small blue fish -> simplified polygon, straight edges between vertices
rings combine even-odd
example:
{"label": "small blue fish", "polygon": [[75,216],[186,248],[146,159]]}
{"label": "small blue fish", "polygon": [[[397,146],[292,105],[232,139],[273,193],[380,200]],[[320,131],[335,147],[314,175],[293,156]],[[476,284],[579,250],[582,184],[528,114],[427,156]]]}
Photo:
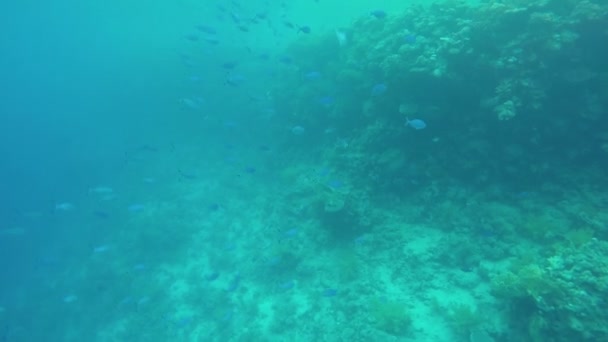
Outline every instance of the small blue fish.
{"label": "small blue fish", "polygon": [[421,130],[425,128],[426,128],[426,124],[423,120],[419,119],[411,119],[413,120],[406,119],[406,126],[408,126],[416,130]]}
{"label": "small blue fish", "polygon": [[232,75],[228,75],[226,79],[226,84],[230,86],[237,87],[241,85],[246,79],[243,75],[237,74],[230,74]]}
{"label": "small blue fish", "polygon": [[335,190],[337,190],[344,187],[344,183],[341,180],[337,179],[332,179],[334,180],[330,180],[327,184],[329,187]]}
{"label": "small blue fish", "polygon": [[331,106],[335,101],[333,97],[329,96],[323,96],[317,100],[318,103],[324,106]]}
{"label": "small blue fish", "polygon": [[59,203],[55,205],[55,210],[58,211],[69,211],[73,209],[74,209],[74,205],[68,202],[62,202],[64,203]]}
{"label": "small blue fish", "polygon": [[369,238],[369,234],[364,234],[359,236],[354,240],[354,244],[358,246],[365,244]]}
{"label": "small blue fish", "polygon": [[274,256],[267,260],[266,265],[270,267],[274,267],[279,265],[281,262],[282,261],[280,256]]}
{"label": "small blue fish", "polygon": [[142,306],[146,304],[150,301],[150,297],[146,296],[142,296],[137,302],[137,307]]}
{"label": "small blue fish", "polygon": [[220,320],[225,323],[231,321],[234,315],[234,311],[232,310],[230,310],[228,311],[222,315]]}
{"label": "small blue fish", "polygon": [[231,19],[235,22],[233,23],[239,24],[241,20],[240,15],[234,12],[232,12],[230,13]]}
{"label": "small blue fish", "polygon": [[194,321],[194,317],[190,316],[186,316],[175,320],[175,322],[176,326],[180,327],[184,327],[189,325],[190,323]]}
{"label": "small blue fish", "polygon": [[184,171],[180,169],[177,170],[180,177],[184,179],[191,180],[197,179],[197,174],[191,171]]}
{"label": "small blue fish", "polygon": [[184,35],[184,38],[192,42],[196,42],[199,41],[199,36],[197,34],[191,33],[189,33]]}
{"label": "small blue fish", "polygon": [[337,30],[336,28],[335,32],[337,40],[338,40],[339,46],[344,46],[347,44],[348,38],[345,32],[340,30]]}
{"label": "small blue fish", "polygon": [[119,302],[119,306],[125,306],[129,305],[133,303],[134,299],[132,296],[128,296],[124,298]]}
{"label": "small blue fish", "polygon": [[184,107],[187,107],[188,109],[195,110],[201,109],[201,107],[204,103],[203,99],[199,97],[195,97],[197,98],[183,98],[179,99],[179,103]]}
{"label": "small blue fish", "polygon": [[306,80],[313,81],[317,80],[321,78],[321,73],[318,71],[309,71],[311,72],[307,72],[304,76]]}
{"label": "small blue fish", "polygon": [[305,128],[301,126],[297,125],[295,127],[294,125],[291,129],[292,134],[297,135],[303,135],[305,132]]}
{"label": "small blue fish", "polygon": [[231,70],[235,68],[238,64],[236,61],[230,61],[223,63],[222,66],[224,69]]}
{"label": "small blue fish", "polygon": [[78,298],[77,296],[73,294],[69,294],[63,298],[63,302],[68,303],[72,303],[78,300]]}
{"label": "small blue fish", "polygon": [[207,25],[201,24],[199,25],[197,25],[196,28],[197,30],[204,33],[213,35],[217,34],[217,30],[212,27]]}
{"label": "small blue fish", "polygon": [[206,42],[212,45],[216,45],[220,43],[219,39],[211,37],[208,37],[204,39],[205,41]]}
{"label": "small blue fish", "polygon": [[146,265],[141,263],[134,265],[133,268],[134,271],[138,271],[138,272],[146,270]]}
{"label": "small blue fish", "polygon": [[108,245],[102,245],[94,247],[93,252],[96,253],[103,253],[109,250],[110,248],[110,246]]}
{"label": "small blue fish", "polygon": [[374,85],[371,92],[372,94],[372,96],[379,96],[383,94],[387,91],[387,87],[385,83],[379,83],[375,85]]}
{"label": "small blue fish", "polygon": [[145,205],[141,204],[133,204],[128,207],[128,211],[133,213],[138,212],[140,212],[144,210],[145,209]]}
{"label": "small blue fish", "polygon": [[236,290],[239,286],[241,279],[239,274],[237,274],[232,280],[229,284],[229,286],[227,289],[228,292],[232,292]]}
{"label": "small blue fish", "polygon": [[301,26],[298,28],[298,32],[301,32],[307,34],[311,33],[311,28],[308,26]]}
{"label": "small blue fish", "polygon": [[205,280],[210,282],[216,280],[219,276],[219,272],[212,272],[204,277]]}
{"label": "small blue fish", "polygon": [[387,15],[387,13],[383,10],[378,9],[370,12],[371,15],[379,19],[382,19],[386,17]]}
{"label": "small blue fish", "polygon": [[295,287],[295,282],[294,280],[290,280],[279,284],[278,287],[279,291],[286,291],[290,290]]}
{"label": "small blue fish", "polygon": [[293,58],[289,56],[281,56],[279,59],[280,62],[284,64],[292,64],[293,62]]}
{"label": "small blue fish", "polygon": [[334,288],[327,288],[322,292],[322,296],[325,297],[333,297],[337,295],[338,294],[338,290]]}
{"label": "small blue fish", "polygon": [[317,175],[323,177],[329,175],[331,173],[331,169],[330,169],[326,167],[323,167],[317,171]]}
{"label": "small blue fish", "polygon": [[293,238],[297,236],[299,231],[298,230],[297,228],[293,228],[286,231],[282,234],[282,239],[280,240],[284,240]]}
{"label": "small blue fish", "polygon": [[[105,186],[96,186],[98,187],[91,188],[89,189],[89,193],[101,195],[114,193],[114,191],[112,188]],[[144,152],[149,151],[147,152],[152,152],[151,149],[152,147],[148,145],[144,145],[140,147],[139,146],[138,151]]]}
{"label": "small blue fish", "polygon": [[227,251],[232,251],[236,249],[236,244],[232,242],[227,243],[224,247],[224,250]]}
{"label": "small blue fish", "polygon": [[96,217],[100,219],[105,220],[110,218],[110,214],[104,211],[94,211],[93,214]]}
{"label": "small blue fish", "polygon": [[407,44],[412,45],[416,43],[416,36],[413,34],[407,34],[404,38],[404,42]]}

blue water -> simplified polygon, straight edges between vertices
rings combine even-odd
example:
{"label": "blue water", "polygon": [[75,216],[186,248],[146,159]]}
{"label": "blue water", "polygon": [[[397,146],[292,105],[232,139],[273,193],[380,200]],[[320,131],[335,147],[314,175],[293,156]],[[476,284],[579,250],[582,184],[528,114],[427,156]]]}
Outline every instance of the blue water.
{"label": "blue water", "polygon": [[0,4],[0,341],[608,341],[607,289],[608,227],[606,184],[608,141],[608,52],[605,48],[608,6],[602,1],[463,2],[442,4],[357,1],[345,5],[344,1],[89,1],[61,0],[50,3],[28,0]]}

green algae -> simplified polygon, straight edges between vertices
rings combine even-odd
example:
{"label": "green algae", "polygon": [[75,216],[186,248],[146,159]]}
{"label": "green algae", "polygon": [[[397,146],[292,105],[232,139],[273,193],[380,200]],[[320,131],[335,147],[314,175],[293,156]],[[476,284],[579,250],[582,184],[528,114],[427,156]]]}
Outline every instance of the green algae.
{"label": "green algae", "polygon": [[408,332],[411,328],[412,318],[410,312],[405,304],[395,301],[375,299],[370,305],[370,313],[373,320],[373,324],[376,328],[385,332],[391,335],[402,336]]}

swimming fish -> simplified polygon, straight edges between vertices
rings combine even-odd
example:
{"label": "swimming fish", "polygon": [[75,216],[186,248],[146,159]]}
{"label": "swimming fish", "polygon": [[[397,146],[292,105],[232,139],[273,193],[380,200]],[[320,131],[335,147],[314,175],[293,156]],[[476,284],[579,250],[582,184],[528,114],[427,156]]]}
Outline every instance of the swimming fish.
{"label": "swimming fish", "polygon": [[110,246],[108,245],[100,245],[93,248],[93,252],[97,254],[98,253],[103,253],[109,250],[110,248]]}
{"label": "swimming fish", "polygon": [[214,35],[217,34],[217,30],[214,28],[210,26],[202,24],[196,26],[196,29],[203,33],[210,34]]}
{"label": "swimming fish", "polygon": [[338,40],[339,46],[345,46],[347,42],[347,36],[345,32],[337,29],[336,28],[335,32],[337,40]]}
{"label": "swimming fish", "polygon": [[406,118],[406,126],[408,126],[416,130],[420,130],[426,128],[426,124],[423,120],[419,119],[414,119],[410,120]]}
{"label": "swimming fish", "polygon": [[371,90],[372,96],[379,96],[385,93],[387,90],[388,89],[385,83],[378,83],[372,87],[372,92]]}
{"label": "swimming fish", "polygon": [[295,135],[303,135],[305,132],[305,128],[301,126],[297,125],[291,128],[291,132]]}
{"label": "swimming fish", "polygon": [[298,28],[298,32],[301,32],[307,34],[311,33],[311,28],[308,26],[301,26]]}
{"label": "swimming fish", "polygon": [[198,98],[198,97],[193,99],[189,98],[183,98],[179,99],[179,103],[183,106],[193,110],[199,110],[204,102],[203,98]]}
{"label": "swimming fish", "polygon": [[89,193],[102,194],[110,194],[114,192],[115,191],[111,188],[106,186],[96,186],[98,187],[91,188],[89,189]]}
{"label": "swimming fish", "polygon": [[322,96],[316,101],[321,105],[327,107],[331,106],[335,101],[335,99],[331,96]]}
{"label": "swimming fish", "polygon": [[371,15],[379,19],[382,19],[386,17],[387,15],[387,13],[383,10],[378,9],[370,12]]}
{"label": "swimming fish", "polygon": [[72,303],[78,300],[78,298],[77,296],[73,294],[68,294],[70,295],[66,295],[63,299],[63,302],[68,303]]}
{"label": "swimming fish", "polygon": [[312,81],[320,79],[322,75],[321,74],[319,71],[310,71],[304,74],[304,78],[307,80]]}
{"label": "swimming fish", "polygon": [[406,35],[405,35],[403,39],[405,43],[411,45],[415,44],[417,39],[415,34],[408,34]]}
{"label": "swimming fish", "polygon": [[322,292],[322,296],[325,297],[333,297],[338,295],[338,290],[334,288],[327,288]]}
{"label": "swimming fish", "polygon": [[63,202],[55,205],[55,210],[60,211],[69,211],[73,209],[74,209],[74,205],[71,203],[67,202]]}

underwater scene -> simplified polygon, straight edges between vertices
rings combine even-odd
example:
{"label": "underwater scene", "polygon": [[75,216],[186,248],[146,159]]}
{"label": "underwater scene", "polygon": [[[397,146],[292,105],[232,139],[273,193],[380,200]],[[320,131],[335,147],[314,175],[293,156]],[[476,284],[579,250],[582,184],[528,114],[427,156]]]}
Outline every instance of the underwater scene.
{"label": "underwater scene", "polygon": [[112,341],[330,341],[513,342],[608,341],[608,0],[367,1],[320,0],[22,1],[0,4],[0,84],[0,342]]}

